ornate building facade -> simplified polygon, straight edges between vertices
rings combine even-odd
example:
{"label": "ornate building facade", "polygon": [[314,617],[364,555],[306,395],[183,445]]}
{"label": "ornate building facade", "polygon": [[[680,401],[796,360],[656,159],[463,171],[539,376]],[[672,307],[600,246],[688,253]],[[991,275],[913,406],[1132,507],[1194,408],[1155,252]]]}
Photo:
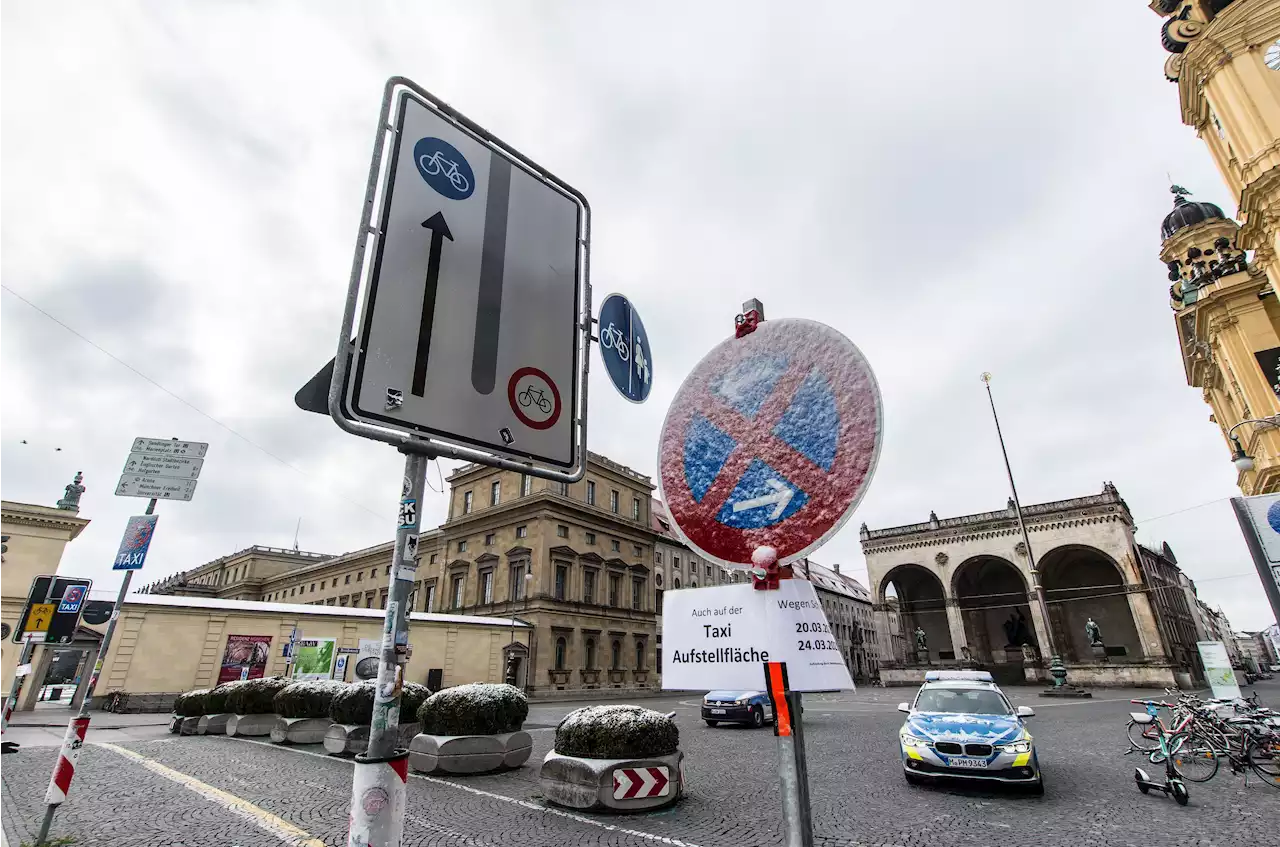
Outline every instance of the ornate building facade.
{"label": "ornate building facade", "polygon": [[1161,41],[1170,54],[1164,75],[1177,86],[1182,119],[1205,142],[1238,209],[1239,225],[1212,203],[1187,201],[1186,190],[1174,185],[1175,205],[1162,226],[1161,258],[1169,269],[1171,299],[1187,382],[1201,391],[1233,457],[1238,458],[1238,484],[1246,495],[1280,492],[1280,431],[1273,425],[1245,422],[1280,414],[1280,310],[1275,287],[1280,278],[1280,0],[1152,0],[1150,7],[1164,18]]}
{"label": "ornate building facade", "polygon": [[[874,530],[862,525],[861,539],[868,570],[880,643],[894,650],[880,662],[880,676],[886,684],[917,684],[931,667],[976,667],[990,670],[1000,682],[1047,681],[1047,658],[1055,649],[1068,667],[1068,682],[1081,685],[1174,686],[1177,663],[1163,633],[1171,628],[1158,619],[1159,608],[1149,594],[1167,587],[1149,582],[1133,534],[1133,517],[1115,487],[1108,483],[1098,495],[1023,507],[1023,513],[1037,566],[1033,571],[1011,501],[1005,510],[941,519],[932,513],[928,522]],[[1036,595],[1037,584],[1043,587],[1049,616],[1046,621]],[[1091,620],[1102,634],[1097,644],[1088,633]]]}

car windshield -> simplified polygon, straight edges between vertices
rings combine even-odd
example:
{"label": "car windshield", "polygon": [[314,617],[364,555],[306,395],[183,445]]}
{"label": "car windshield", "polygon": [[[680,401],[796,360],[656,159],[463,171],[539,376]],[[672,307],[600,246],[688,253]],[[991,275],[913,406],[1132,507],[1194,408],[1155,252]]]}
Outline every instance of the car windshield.
{"label": "car windshield", "polygon": [[994,690],[982,688],[926,688],[919,693],[914,710],[924,712],[955,713],[1008,716],[1010,711],[1001,695]]}

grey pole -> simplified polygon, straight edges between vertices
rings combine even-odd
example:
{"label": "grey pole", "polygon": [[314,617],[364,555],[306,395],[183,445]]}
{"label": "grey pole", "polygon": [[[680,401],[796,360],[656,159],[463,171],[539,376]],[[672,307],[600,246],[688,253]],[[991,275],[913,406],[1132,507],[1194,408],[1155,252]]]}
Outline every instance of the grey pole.
{"label": "grey pole", "polygon": [[[1065,667],[1056,646],[1044,590],[1039,571],[1033,552],[1020,503],[990,386],[991,374],[983,372],[982,376],[992,412],[1011,490],[1018,524],[1025,546],[1034,589],[1045,628],[1046,646],[1050,655],[1050,672],[1054,679],[1055,686],[1060,686],[1065,678]],[[1057,676],[1060,669],[1062,676]]]}
{"label": "grey pole", "polygon": [[1234,497],[1231,500],[1232,507],[1262,583],[1276,620],[1280,622],[1280,585],[1257,535],[1256,530],[1248,513],[1248,506],[1244,498]]}
{"label": "grey pole", "polygon": [[[111,616],[104,634],[96,661],[78,713],[69,725],[63,748],[64,751],[68,749],[68,742],[78,735],[82,738],[84,733],[76,731],[78,725],[87,730],[95,688],[100,676],[122,609],[134,571],[130,569],[125,571]],[[50,792],[46,796],[47,808],[36,841],[36,847],[44,847],[55,812],[62,801],[55,797],[51,780]],[[145,514],[149,515],[153,514],[158,501],[154,498],[149,501]],[[78,759],[79,741],[74,741],[73,751]],[[61,761],[61,756],[55,764],[55,776]],[[76,759],[71,759],[73,767]]]}
{"label": "grey pole", "polygon": [[427,465],[432,455],[405,451],[406,459],[386,610],[368,747],[366,753],[357,756],[355,762],[348,843],[349,847],[401,847],[406,803],[407,751],[399,746],[400,704],[408,642],[408,600],[416,570],[410,539],[419,534]]}

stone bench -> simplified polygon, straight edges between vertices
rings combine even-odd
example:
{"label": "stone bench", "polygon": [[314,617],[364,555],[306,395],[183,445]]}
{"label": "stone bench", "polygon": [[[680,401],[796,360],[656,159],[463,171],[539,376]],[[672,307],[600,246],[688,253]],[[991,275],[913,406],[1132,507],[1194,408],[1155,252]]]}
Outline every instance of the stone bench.
{"label": "stone bench", "polygon": [[[366,724],[355,725],[331,723],[322,740],[326,752],[332,755],[343,756],[364,753],[368,747],[370,727]],[[421,729],[421,725],[418,721],[400,725],[398,747],[406,748]]]}
{"label": "stone bench", "polygon": [[331,723],[328,718],[295,718],[277,717],[269,733],[270,739],[273,743],[282,744],[314,744],[322,742]]}

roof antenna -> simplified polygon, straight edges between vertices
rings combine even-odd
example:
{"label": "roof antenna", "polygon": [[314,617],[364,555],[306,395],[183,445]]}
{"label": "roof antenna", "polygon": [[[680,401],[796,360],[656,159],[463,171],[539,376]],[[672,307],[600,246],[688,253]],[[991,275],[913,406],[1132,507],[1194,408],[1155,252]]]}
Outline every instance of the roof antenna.
{"label": "roof antenna", "polygon": [[299,535],[302,518],[300,515],[295,530],[295,536],[293,550],[296,553],[300,552],[299,543]]}

